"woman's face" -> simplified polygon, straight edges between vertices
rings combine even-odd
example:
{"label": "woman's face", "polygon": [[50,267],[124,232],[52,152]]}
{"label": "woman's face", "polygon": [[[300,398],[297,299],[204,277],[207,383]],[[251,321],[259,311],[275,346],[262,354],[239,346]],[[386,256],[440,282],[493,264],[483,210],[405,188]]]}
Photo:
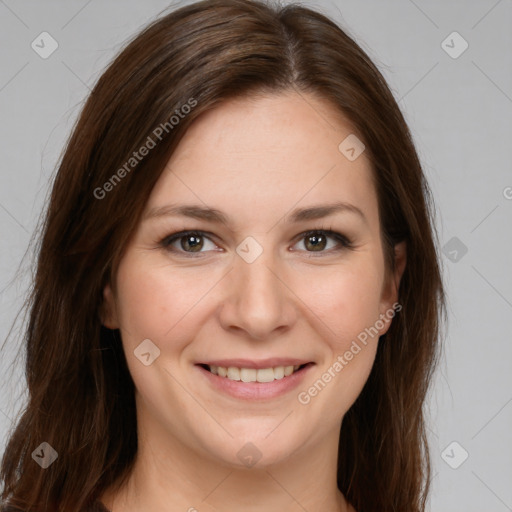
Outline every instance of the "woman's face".
{"label": "woman's face", "polygon": [[[293,454],[304,454],[338,438],[342,418],[360,393],[373,365],[379,336],[389,328],[405,259],[404,247],[397,246],[397,270],[393,278],[386,280],[376,192],[371,177],[371,169],[364,150],[355,160],[359,149],[352,138],[338,146],[353,132],[329,104],[312,96],[291,93],[230,101],[200,117],[187,132],[153,190],[144,215],[122,259],[117,273],[115,297],[110,286],[105,287],[106,310],[104,324],[120,330],[127,362],[136,387],[139,436],[159,439],[158,448],[233,465],[278,463]],[[170,235],[184,231],[195,232],[172,239]],[[288,376],[290,367],[306,366]]]}

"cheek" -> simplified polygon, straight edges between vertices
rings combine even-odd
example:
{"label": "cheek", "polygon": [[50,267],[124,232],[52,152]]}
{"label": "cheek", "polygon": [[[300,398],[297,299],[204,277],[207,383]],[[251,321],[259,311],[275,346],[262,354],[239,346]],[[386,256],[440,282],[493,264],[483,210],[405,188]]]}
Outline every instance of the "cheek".
{"label": "cheek", "polygon": [[192,329],[197,329],[197,323],[190,321],[196,312],[200,310],[201,300],[208,294],[218,277],[211,272],[200,273],[197,269],[173,267],[169,265],[157,264],[136,256],[127,256],[119,267],[117,280],[118,286],[118,295],[117,308],[120,325],[125,334],[123,342],[136,345],[147,337],[163,348],[171,338],[173,348],[180,348],[180,337],[190,337]]}
{"label": "cheek", "polygon": [[[212,288],[212,283],[204,280],[195,273],[183,268],[172,268],[168,265],[157,264],[135,253],[126,256],[119,267],[117,277],[118,301],[118,313],[123,345],[131,375],[145,407],[151,409],[151,415],[157,417],[162,416],[162,422],[172,425],[177,429],[181,428],[180,422],[175,415],[168,415],[169,410],[168,403],[174,403],[174,409],[185,409],[191,405],[186,400],[187,395],[171,376],[177,370],[180,363],[179,356],[201,328],[196,319],[201,306],[200,299]],[[158,356],[147,367],[138,356],[147,351]],[[142,345],[143,341],[148,339],[161,351],[157,353],[151,344]]]}
{"label": "cheek", "polygon": [[304,403],[315,400],[326,423],[339,422],[361,393],[373,366],[378,346],[379,334],[375,327],[376,322],[379,318],[380,291],[382,277],[377,270],[365,266],[365,272],[335,272],[329,280],[320,281],[313,299],[315,303],[314,309],[322,321],[316,323],[327,325],[330,329],[322,329],[322,340],[328,350],[319,370],[320,378],[316,377],[301,397]]}
{"label": "cheek", "polygon": [[[159,339],[158,333],[165,328],[163,324],[170,294],[168,287],[164,281],[157,278],[157,273],[153,272],[142,264],[138,265],[127,258],[120,267],[118,273],[118,315],[121,328],[131,341],[135,342],[140,338]],[[172,318],[168,318],[169,322],[172,322]]]}
{"label": "cheek", "polygon": [[328,329],[324,330],[334,350],[345,350],[345,346],[355,339],[360,332],[373,325],[379,317],[380,297],[383,277],[380,272],[378,261],[372,264],[360,265],[334,270],[326,270],[323,275],[316,271],[314,279],[308,280],[315,285],[308,287],[302,285],[300,296],[309,297],[305,302]]}

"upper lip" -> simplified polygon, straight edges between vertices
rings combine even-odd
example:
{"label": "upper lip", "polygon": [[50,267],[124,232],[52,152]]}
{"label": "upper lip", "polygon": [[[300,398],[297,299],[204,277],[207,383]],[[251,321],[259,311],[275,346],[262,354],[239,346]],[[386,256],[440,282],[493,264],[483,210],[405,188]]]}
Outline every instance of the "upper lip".
{"label": "upper lip", "polygon": [[221,359],[201,362],[197,363],[212,366],[218,366],[227,368],[230,367],[257,369],[262,369],[283,366],[290,366],[303,365],[312,362],[307,360],[294,358],[271,358],[258,360],[250,359],[243,359]]}

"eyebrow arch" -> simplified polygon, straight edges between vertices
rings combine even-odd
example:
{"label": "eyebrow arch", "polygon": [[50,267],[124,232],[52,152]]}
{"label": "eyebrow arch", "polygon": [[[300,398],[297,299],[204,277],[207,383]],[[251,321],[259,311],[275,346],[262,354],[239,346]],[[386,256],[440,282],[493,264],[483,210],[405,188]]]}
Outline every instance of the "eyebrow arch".
{"label": "eyebrow arch", "polygon": [[[143,217],[144,220],[168,216],[181,216],[218,223],[228,226],[230,221],[227,216],[219,210],[199,205],[175,205],[172,204],[150,209]],[[368,222],[363,212],[357,206],[344,202],[336,202],[327,204],[317,205],[305,208],[298,208],[292,211],[289,215],[288,223],[295,223],[323,218],[337,213],[344,212],[356,214],[366,223]]]}

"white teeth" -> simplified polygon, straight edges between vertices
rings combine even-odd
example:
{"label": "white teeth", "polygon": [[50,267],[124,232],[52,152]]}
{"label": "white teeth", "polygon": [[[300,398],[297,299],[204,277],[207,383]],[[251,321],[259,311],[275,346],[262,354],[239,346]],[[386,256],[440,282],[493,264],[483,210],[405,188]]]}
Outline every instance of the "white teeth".
{"label": "white teeth", "polygon": [[258,369],[257,372],[256,378],[257,382],[272,382],[274,379],[274,372],[273,368],[268,368],[266,369]]}
{"label": "white teeth", "polygon": [[273,372],[274,374],[274,378],[278,380],[282,379],[284,376],[284,368],[285,367],[282,366],[274,368]]}
{"label": "white teeth", "polygon": [[227,377],[231,380],[240,381],[241,379],[240,372],[239,368],[233,367],[229,367],[227,370]]}
{"label": "white teeth", "polygon": [[257,370],[255,369],[249,369],[243,368],[241,369],[240,370],[240,376],[242,381],[245,382],[255,382],[256,380],[257,374]]}
{"label": "white teeth", "polygon": [[294,366],[288,366],[284,367],[284,375],[287,376],[288,376],[292,374],[294,370]]}
{"label": "white teeth", "polygon": [[290,375],[299,369],[300,365],[280,366],[274,368],[256,369],[229,367],[228,368],[219,366],[209,365],[209,368],[212,373],[221,377],[225,377],[231,380],[246,382],[258,382],[262,383],[271,382],[274,380],[279,380]]}

